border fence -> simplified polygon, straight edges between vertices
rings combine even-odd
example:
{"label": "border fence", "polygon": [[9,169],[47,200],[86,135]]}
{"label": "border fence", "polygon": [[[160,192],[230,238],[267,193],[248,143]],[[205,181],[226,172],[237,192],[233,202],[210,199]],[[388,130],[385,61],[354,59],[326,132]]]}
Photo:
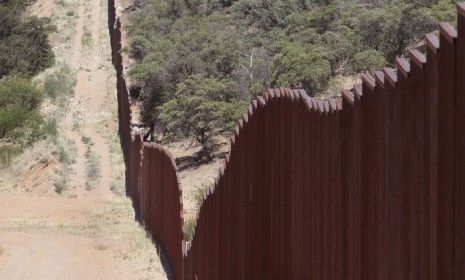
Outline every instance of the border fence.
{"label": "border fence", "polygon": [[174,160],[168,151],[158,144],[143,142],[141,135],[130,132],[130,105],[122,67],[120,22],[115,13],[115,0],[109,0],[109,17],[113,62],[116,68],[121,142],[127,169],[128,194],[132,197],[138,218],[161,245],[170,263],[173,278],[185,280],[218,279],[465,279],[465,4],[458,4],[458,31],[446,23],[439,24],[439,37],[431,34],[426,36],[426,54],[414,49],[409,51],[408,57],[395,60],[397,67],[362,76],[362,83],[343,93],[342,97],[320,100],[310,97],[303,90],[270,89],[264,95],[253,100],[241,119],[231,139],[231,151],[213,186],[206,193],[200,209],[192,243],[183,241],[181,189]]}

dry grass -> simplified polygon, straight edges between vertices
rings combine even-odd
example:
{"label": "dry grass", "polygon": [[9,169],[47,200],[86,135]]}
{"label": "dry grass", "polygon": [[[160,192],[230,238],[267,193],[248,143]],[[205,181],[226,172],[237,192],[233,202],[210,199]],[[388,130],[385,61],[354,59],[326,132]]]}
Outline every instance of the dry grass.
{"label": "dry grass", "polygon": [[96,250],[101,251],[105,251],[109,249],[110,247],[110,246],[103,244],[97,244],[95,247]]}
{"label": "dry grass", "polygon": [[117,103],[114,97],[115,91],[114,84],[116,83],[113,69],[108,71],[108,76],[106,82],[107,87],[106,92],[105,100],[102,110],[110,113],[97,124],[97,130],[103,138],[104,137],[109,147],[110,161],[112,169],[110,184],[111,191],[119,196],[125,195],[125,168],[119,135],[114,132],[118,131]]}
{"label": "dry grass", "polygon": [[[96,238],[97,242],[95,246],[95,251],[103,251],[112,250],[115,258],[132,262],[137,266],[142,266],[147,275],[159,275],[164,273],[150,237],[143,227],[138,224],[134,219],[134,212],[132,207],[132,203],[127,197],[122,197],[106,202],[102,202],[101,206],[95,209],[79,214],[82,219],[65,219],[61,221],[50,219],[48,215],[38,216],[32,216],[24,218],[18,218],[0,222],[0,232],[4,231],[28,233],[39,233],[44,234],[52,232],[55,234],[68,234]],[[154,278],[157,279],[167,279],[165,278]]]}
{"label": "dry grass", "polygon": [[[202,202],[204,192],[214,183],[214,179],[218,176],[218,172],[224,161],[220,155],[222,155],[228,151],[229,145],[224,138],[220,142],[220,146],[213,161],[199,165],[195,164],[190,167],[180,170],[179,173],[180,183],[182,187],[183,211],[183,221],[184,219],[183,229],[186,239],[192,238],[196,222],[197,213]],[[193,157],[201,148],[200,146],[189,141],[180,141],[177,142],[166,145],[166,146],[172,154],[174,158],[178,160],[182,158]]]}
{"label": "dry grass", "polygon": [[56,0],[53,9],[51,17],[53,23],[58,29],[56,33],[52,34],[51,39],[55,48],[54,50],[57,58],[60,61],[67,61],[70,55],[70,51],[72,47],[72,39],[75,33],[75,23],[78,16],[76,13],[77,9],[77,5],[78,1],[68,0]]}
{"label": "dry grass", "polygon": [[318,98],[323,99],[338,96],[340,96],[342,91],[352,89],[355,84],[360,82],[360,77],[357,75],[353,76],[338,76],[333,79],[327,90],[323,93],[318,95]]}
{"label": "dry grass", "polygon": [[22,182],[27,182],[30,178],[34,179],[35,183],[40,182],[45,182],[49,179],[47,170],[48,170],[57,164],[54,158],[53,153],[56,149],[55,145],[49,140],[44,140],[35,143],[29,148],[19,155],[7,166],[0,167],[0,192],[10,192],[16,189],[20,189],[24,187]]}

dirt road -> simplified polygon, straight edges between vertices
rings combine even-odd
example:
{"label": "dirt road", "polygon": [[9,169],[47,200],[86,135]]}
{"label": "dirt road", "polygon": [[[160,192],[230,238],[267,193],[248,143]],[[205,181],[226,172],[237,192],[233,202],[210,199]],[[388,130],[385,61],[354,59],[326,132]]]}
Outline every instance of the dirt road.
{"label": "dirt road", "polygon": [[69,186],[59,195],[49,183],[34,183],[37,178],[46,177],[52,164],[44,165],[34,176],[34,180],[17,179],[25,182],[26,186],[12,190],[0,187],[0,279],[167,279],[153,245],[143,229],[135,222],[131,202],[123,196],[123,169],[117,136],[115,84],[110,59],[110,47],[107,28],[106,0],[38,0],[31,11],[41,16],[52,16],[60,25],[67,23],[66,27],[52,38],[58,61],[67,64],[75,71],[77,79],[74,97],[69,98],[69,109],[60,123],[60,132],[63,138],[72,143],[75,151],[74,162],[70,165]]}

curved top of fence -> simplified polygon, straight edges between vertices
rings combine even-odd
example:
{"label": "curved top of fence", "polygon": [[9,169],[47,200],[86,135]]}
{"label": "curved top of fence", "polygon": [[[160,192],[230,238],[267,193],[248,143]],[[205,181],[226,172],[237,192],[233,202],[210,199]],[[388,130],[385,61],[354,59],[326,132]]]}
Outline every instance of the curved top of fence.
{"label": "curved top of fence", "polygon": [[[341,112],[343,109],[343,103],[353,106],[363,98],[363,88],[367,88],[370,92],[375,92],[377,87],[383,88],[388,84],[394,89],[398,84],[399,76],[405,79],[410,79],[412,63],[424,70],[428,66],[427,55],[421,52],[418,49],[414,48],[407,51],[407,57],[397,57],[395,61],[396,68],[386,68],[381,71],[374,72],[373,75],[366,73],[361,75],[362,84],[356,84],[351,90],[343,90],[340,97],[332,97],[324,99],[319,99],[308,95],[305,90],[301,89],[279,88],[272,88],[265,91],[262,95],[255,98],[251,101],[245,112],[238,121],[233,134],[230,139],[230,149],[222,167],[220,167],[219,171],[214,183],[204,194],[200,210],[210,195],[213,194],[221,179],[228,167],[230,154],[234,151],[235,144],[238,140],[242,131],[254,114],[258,107],[265,107],[271,102],[275,100],[284,100],[288,102],[304,104],[309,112],[313,112],[322,115],[328,115]],[[439,34],[452,44],[456,43],[457,36],[457,31],[448,23],[439,23]],[[425,37],[426,48],[428,53],[437,54],[441,48],[439,38],[433,34],[427,34]],[[457,4],[459,13],[465,16],[465,3]],[[186,243],[183,247],[184,255],[186,255],[190,248],[190,244]]]}

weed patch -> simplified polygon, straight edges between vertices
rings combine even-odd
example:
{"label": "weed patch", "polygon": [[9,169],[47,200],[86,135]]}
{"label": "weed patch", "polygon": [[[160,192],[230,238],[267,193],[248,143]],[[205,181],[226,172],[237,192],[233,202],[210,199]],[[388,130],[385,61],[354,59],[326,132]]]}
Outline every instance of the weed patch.
{"label": "weed patch", "polygon": [[81,139],[82,143],[86,145],[92,146],[93,144],[92,139],[90,137],[86,136],[82,136]]}
{"label": "weed patch", "polygon": [[84,47],[90,48],[93,44],[92,34],[88,28],[89,27],[84,27],[84,32],[82,37],[81,42]]}
{"label": "weed patch", "polygon": [[54,153],[60,163],[68,165],[75,163],[76,151],[75,143],[71,140],[66,140],[62,139],[57,142],[56,146],[56,150]]}
{"label": "weed patch", "polygon": [[67,166],[62,170],[57,170],[55,174],[54,173],[53,178],[54,184],[53,182],[55,192],[58,194],[61,194],[69,188],[69,184],[70,178],[69,173],[70,175],[70,170]]}
{"label": "weed patch", "polygon": [[100,177],[101,170],[100,169],[100,160],[99,156],[91,151],[90,147],[89,146],[86,152],[86,160],[87,158],[86,167],[86,190],[90,191],[90,190],[94,189],[97,184],[98,186],[98,184]]}
{"label": "weed patch", "polygon": [[62,64],[63,65],[58,64],[52,71],[47,74],[44,78],[43,84],[46,95],[55,101],[57,100],[63,103],[66,101],[62,98],[74,95],[74,88],[77,81],[76,74],[68,65]]}
{"label": "weed patch", "polygon": [[109,249],[109,246],[104,244],[99,244],[95,246],[95,249],[99,251],[105,251]]}

